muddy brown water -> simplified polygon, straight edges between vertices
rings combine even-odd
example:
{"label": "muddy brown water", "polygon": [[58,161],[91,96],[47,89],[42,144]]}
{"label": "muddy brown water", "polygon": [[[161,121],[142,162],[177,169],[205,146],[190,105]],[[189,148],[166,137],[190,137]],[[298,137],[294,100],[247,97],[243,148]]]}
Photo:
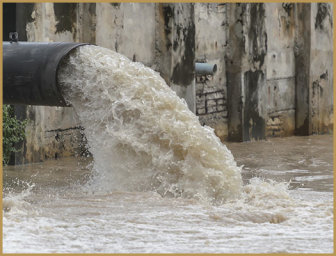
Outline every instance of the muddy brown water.
{"label": "muddy brown water", "polygon": [[228,143],[227,147],[232,153],[238,166],[242,166],[242,175],[244,186],[242,197],[219,205],[199,201],[195,199],[165,197],[154,192],[106,191],[93,190],[89,183],[91,178],[96,175],[91,169],[92,158],[68,158],[57,160],[49,160],[42,163],[3,168],[3,247],[5,253],[176,253],[333,253],[333,139],[331,135],[304,137],[275,138],[264,141],[241,143]]}

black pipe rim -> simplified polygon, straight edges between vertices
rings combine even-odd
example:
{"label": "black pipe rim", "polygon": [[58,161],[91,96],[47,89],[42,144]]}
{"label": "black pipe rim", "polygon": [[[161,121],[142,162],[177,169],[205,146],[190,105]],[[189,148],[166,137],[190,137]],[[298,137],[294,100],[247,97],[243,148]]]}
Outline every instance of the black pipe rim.
{"label": "black pipe rim", "polygon": [[5,104],[41,105],[50,106],[70,106],[65,100],[63,96],[58,78],[58,74],[62,61],[74,50],[79,47],[90,44],[84,43],[50,42],[3,42],[3,100]]}

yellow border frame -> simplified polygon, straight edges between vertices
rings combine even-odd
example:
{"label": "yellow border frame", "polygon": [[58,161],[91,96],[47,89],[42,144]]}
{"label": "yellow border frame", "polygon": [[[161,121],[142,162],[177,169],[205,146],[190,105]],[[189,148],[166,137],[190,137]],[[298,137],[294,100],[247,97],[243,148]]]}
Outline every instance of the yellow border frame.
{"label": "yellow border frame", "polygon": [[[3,3],[25,3],[40,2],[45,3],[45,2],[68,3],[76,3],[81,2],[85,3],[98,2],[126,2],[149,3],[169,3],[192,2],[203,2],[216,3],[220,2],[237,3],[237,2],[256,3],[264,2],[269,3],[280,3],[285,2],[276,0],[272,1],[267,0],[265,1],[253,1],[249,0],[245,1],[226,1],[206,0],[202,1],[198,0],[194,1],[176,0],[177,1],[167,0],[158,0],[154,1],[150,0],[120,1],[95,1],[85,0],[77,1],[67,0],[44,1],[36,0],[32,1],[22,0],[20,1],[9,0],[1,2],[0,7],[1,26],[0,30],[1,34],[1,39],[3,39],[2,36],[3,25],[2,21],[3,15]],[[0,218],[1,232],[0,251],[0,255],[9,255],[13,256],[20,255],[42,255],[40,254],[3,254],[3,241],[2,237],[3,233],[3,213],[1,209]],[[322,0],[313,1],[301,0],[297,0],[293,3],[336,3],[335,1],[331,0],[324,1]],[[1,85],[0,99],[1,109],[2,107],[3,100],[2,93],[2,88],[3,74],[2,63],[1,61],[0,75]],[[3,179],[2,164],[0,173],[1,175],[0,184],[1,192],[0,190],[1,198],[0,205],[2,209],[2,199]],[[71,255],[75,256],[92,255],[125,255],[123,254],[55,254],[58,255]],[[333,141],[334,145],[333,150],[333,156],[334,164],[336,159],[335,157],[336,133],[333,131]],[[281,254],[234,254],[234,256],[238,256],[271,255],[283,255]],[[309,255],[328,256],[335,255],[333,254],[295,254],[295,256],[305,256]],[[335,4],[333,10],[333,32],[335,38],[335,17],[336,9],[335,11]],[[334,51],[333,54],[333,69],[335,75],[336,71],[336,56]],[[336,252],[335,247],[335,230],[336,224],[334,219],[334,253]],[[335,86],[334,85],[333,95],[334,103],[335,107],[336,97]],[[2,126],[1,124],[0,133],[0,137],[2,142]],[[0,158],[2,163],[2,148],[1,146],[0,151]],[[335,109],[334,111],[334,128],[336,122]],[[333,193],[334,199],[336,194],[335,183]],[[205,254],[208,255],[232,255],[230,254]],[[2,110],[0,114],[1,123],[2,125]],[[335,166],[334,169],[334,182],[336,177],[335,172]],[[173,255],[189,255],[187,254],[170,254]],[[335,202],[334,200],[334,217],[335,215]],[[204,254],[191,254],[194,255],[206,255]],[[134,254],[137,255],[148,255],[146,254]],[[0,52],[2,57],[2,46]],[[336,44],[334,39],[334,49]]]}

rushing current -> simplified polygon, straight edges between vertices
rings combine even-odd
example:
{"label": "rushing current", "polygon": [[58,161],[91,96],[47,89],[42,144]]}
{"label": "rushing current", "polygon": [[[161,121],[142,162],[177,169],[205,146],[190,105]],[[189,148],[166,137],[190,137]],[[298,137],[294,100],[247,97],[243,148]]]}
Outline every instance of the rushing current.
{"label": "rushing current", "polygon": [[79,117],[81,123],[84,127],[90,150],[94,159],[94,168],[100,179],[96,184],[100,190],[146,191],[155,191],[162,195],[189,198],[195,198],[205,201],[222,201],[239,196],[242,188],[241,173],[230,151],[220,141],[211,128],[201,126],[198,119],[188,108],[186,102],[178,97],[167,85],[158,73],[140,63],[133,62],[122,55],[108,49],[96,46],[84,46],[76,49],[62,65],[58,77],[66,99],[74,108]]}
{"label": "rushing current", "polygon": [[333,253],[333,144],[331,135],[304,137],[278,138],[246,143],[229,143],[223,146],[210,127],[202,127],[195,115],[188,110],[186,103],[173,92],[156,72],[115,52],[95,46],[82,46],[71,53],[61,66],[58,78],[67,101],[73,106],[85,131],[92,157],[63,158],[30,165],[4,167],[3,180],[3,253]]}

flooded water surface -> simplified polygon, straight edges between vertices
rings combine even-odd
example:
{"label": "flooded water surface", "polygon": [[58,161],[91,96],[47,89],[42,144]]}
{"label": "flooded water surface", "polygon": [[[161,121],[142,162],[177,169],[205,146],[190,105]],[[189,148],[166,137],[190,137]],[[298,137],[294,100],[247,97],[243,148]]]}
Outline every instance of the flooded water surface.
{"label": "flooded water surface", "polygon": [[129,192],[125,191],[93,192],[86,185],[92,174],[90,163],[93,159],[73,158],[46,161],[45,163],[4,168],[4,199],[3,240],[4,252],[40,252],[67,253],[71,252],[102,253],[170,252],[201,253],[279,253],[329,253],[333,252],[333,169],[332,136],[313,136],[309,137],[293,137],[282,139],[270,139],[266,141],[227,144],[238,164],[243,165],[242,172],[244,192],[240,198],[218,205],[199,201],[194,199],[165,197],[155,192]]}
{"label": "flooded water surface", "polygon": [[139,63],[133,62],[118,53],[96,46],[82,46],[73,51],[61,66],[58,78],[66,99],[74,108],[84,129],[92,158],[69,158],[22,166],[4,168],[3,213],[3,252],[32,253],[293,253],[333,253],[333,148],[332,136],[296,137],[255,142],[222,144],[210,127],[200,125],[198,118],[188,109],[186,102],[178,97],[166,84],[159,74]]}

